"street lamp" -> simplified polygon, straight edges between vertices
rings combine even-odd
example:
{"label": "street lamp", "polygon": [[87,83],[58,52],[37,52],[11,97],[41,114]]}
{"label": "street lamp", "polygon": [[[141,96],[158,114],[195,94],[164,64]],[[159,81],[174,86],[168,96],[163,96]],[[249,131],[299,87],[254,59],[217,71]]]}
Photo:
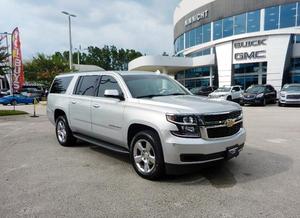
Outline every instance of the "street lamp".
{"label": "street lamp", "polygon": [[76,15],[68,13],[69,12],[63,11],[62,12],[62,13],[68,16],[69,28],[69,41],[70,45],[69,52],[69,61],[70,69],[71,71],[73,66],[72,59],[72,43],[71,28],[71,17],[76,17]]}

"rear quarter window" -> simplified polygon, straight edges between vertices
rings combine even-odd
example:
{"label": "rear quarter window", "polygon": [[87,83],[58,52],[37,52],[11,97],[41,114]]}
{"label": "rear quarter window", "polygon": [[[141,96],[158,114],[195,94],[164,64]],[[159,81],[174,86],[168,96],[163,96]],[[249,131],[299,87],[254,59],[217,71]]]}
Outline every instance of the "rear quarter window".
{"label": "rear quarter window", "polygon": [[71,77],[60,77],[55,79],[51,87],[50,92],[50,93],[59,94],[64,94],[66,91],[73,77],[74,76],[69,76]]}

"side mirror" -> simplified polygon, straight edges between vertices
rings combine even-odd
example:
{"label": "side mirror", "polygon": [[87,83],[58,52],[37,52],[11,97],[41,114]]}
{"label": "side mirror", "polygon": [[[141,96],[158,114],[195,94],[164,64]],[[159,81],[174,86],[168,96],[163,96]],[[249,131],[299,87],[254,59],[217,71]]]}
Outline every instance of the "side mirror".
{"label": "side mirror", "polygon": [[105,97],[114,98],[121,100],[124,100],[124,98],[123,94],[120,94],[118,90],[114,89],[108,89],[104,91],[104,95]]}

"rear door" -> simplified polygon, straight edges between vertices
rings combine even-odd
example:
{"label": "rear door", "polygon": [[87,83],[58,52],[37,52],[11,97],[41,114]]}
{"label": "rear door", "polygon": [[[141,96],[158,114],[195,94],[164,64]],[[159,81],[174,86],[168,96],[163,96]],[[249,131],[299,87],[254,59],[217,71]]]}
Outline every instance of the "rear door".
{"label": "rear door", "polygon": [[124,127],[123,114],[125,106],[125,102],[115,98],[105,97],[104,94],[105,90],[118,90],[119,93],[124,93],[121,88],[116,78],[112,75],[103,75],[98,86],[96,93],[96,97],[92,99],[91,105],[92,115],[92,127],[94,136],[105,141],[115,144],[120,145],[124,145],[122,132]]}
{"label": "rear door", "polygon": [[87,75],[85,76],[80,76],[77,81],[75,89],[71,97],[69,108],[70,120],[70,124],[73,131],[79,133],[91,136],[92,132],[91,119],[91,101],[95,94],[95,88],[97,83],[99,79],[99,75]]}

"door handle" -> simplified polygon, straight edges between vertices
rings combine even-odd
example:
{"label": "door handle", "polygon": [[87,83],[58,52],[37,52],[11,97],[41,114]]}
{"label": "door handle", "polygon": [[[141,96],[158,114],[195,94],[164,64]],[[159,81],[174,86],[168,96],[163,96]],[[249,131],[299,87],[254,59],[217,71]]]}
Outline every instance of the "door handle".
{"label": "door handle", "polygon": [[93,107],[96,108],[100,108],[100,105],[96,104],[94,104]]}
{"label": "door handle", "polygon": [[76,104],[78,102],[74,101],[71,101],[72,104]]}

